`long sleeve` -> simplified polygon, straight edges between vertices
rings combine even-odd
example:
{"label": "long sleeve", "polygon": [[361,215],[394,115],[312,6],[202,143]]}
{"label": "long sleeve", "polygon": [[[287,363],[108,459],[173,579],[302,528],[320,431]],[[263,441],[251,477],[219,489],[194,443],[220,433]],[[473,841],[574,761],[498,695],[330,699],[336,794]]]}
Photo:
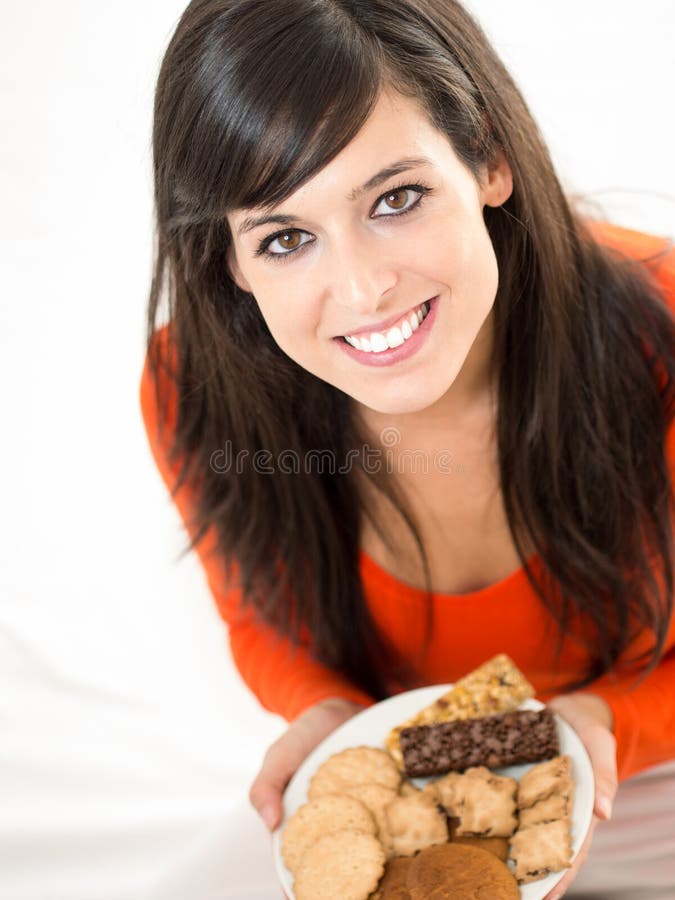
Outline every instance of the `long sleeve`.
{"label": "long sleeve", "polygon": [[[230,645],[234,661],[244,681],[267,710],[281,715],[291,721],[313,704],[330,697],[341,697],[365,705],[373,703],[372,698],[338,674],[314,660],[305,645],[296,646],[258,618],[253,607],[242,604],[242,592],[236,584],[226,582],[225,567],[215,552],[215,534],[211,529],[196,547],[218,610],[228,627]],[[161,474],[170,492],[175,483],[179,466],[170,463],[166,444],[175,426],[175,396],[169,402],[160,440],[159,417],[154,381],[147,360],[141,378],[140,396],[141,410],[152,453]],[[184,484],[173,498],[188,533],[192,537],[190,521],[196,504],[188,484]],[[168,378],[164,389],[170,392],[173,386]]]}
{"label": "long sleeve", "polygon": [[[588,688],[588,692],[594,693],[606,700],[612,711],[614,719],[614,732],[617,743],[618,767],[619,780],[623,780],[643,769],[675,758],[675,615],[671,619],[664,654],[658,666],[638,684],[634,676],[604,677]],[[675,480],[675,423],[670,428],[666,443],[666,453],[669,464],[671,480]],[[645,646],[650,642],[644,637]]]}
{"label": "long sleeve", "polygon": [[675,627],[671,626],[670,648],[656,668],[636,686],[635,676],[612,679],[603,678],[587,689],[589,693],[597,694],[609,704],[614,718],[614,733],[617,744],[618,779],[622,781],[641,770],[675,758]]}

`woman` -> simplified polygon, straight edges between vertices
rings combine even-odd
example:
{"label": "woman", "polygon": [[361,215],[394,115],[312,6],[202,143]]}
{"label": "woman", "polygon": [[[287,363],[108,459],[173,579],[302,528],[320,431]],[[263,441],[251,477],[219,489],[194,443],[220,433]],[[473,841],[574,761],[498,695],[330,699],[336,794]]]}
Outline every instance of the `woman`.
{"label": "woman", "polygon": [[[498,651],[509,653],[552,707],[574,726],[589,750],[597,778],[596,817],[608,820],[618,780],[675,757],[674,712],[668,686],[675,674],[671,473],[675,369],[673,316],[675,267],[666,242],[584,222],[569,206],[525,102],[477,24],[454,0],[198,0],[186,9],[165,55],[155,97],[154,151],[158,249],[149,310],[148,359],[142,385],[143,410],[155,455],[202,559],[242,675],[267,708],[285,715],[293,724],[268,753],[250,796],[271,829],[279,823],[282,790],[297,766],[323,737],[365,705],[407,687],[454,680]],[[556,890],[565,891],[577,872],[589,844]],[[169,323],[158,327],[166,297]]]}

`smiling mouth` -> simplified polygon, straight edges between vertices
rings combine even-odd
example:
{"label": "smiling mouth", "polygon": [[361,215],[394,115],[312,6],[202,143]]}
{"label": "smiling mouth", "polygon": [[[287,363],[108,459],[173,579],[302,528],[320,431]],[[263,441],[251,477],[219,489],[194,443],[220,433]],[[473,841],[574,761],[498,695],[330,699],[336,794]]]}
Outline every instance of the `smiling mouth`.
{"label": "smiling mouth", "polygon": [[392,326],[381,331],[374,331],[357,335],[345,335],[340,338],[356,349],[366,352],[379,353],[400,346],[410,339],[429,313],[430,309],[430,301],[425,301],[410,312],[404,315]]}

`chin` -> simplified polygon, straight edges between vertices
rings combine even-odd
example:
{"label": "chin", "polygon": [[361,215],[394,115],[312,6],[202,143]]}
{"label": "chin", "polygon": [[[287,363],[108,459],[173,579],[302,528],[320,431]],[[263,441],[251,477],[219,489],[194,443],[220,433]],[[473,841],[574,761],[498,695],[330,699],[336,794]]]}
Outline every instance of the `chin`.
{"label": "chin", "polygon": [[395,393],[391,396],[383,396],[375,397],[371,396],[353,397],[372,411],[380,414],[394,416],[418,413],[430,407],[442,397],[448,389],[448,385],[444,385],[440,388],[433,390],[428,385],[422,390],[413,390],[408,394],[402,396],[400,392]]}

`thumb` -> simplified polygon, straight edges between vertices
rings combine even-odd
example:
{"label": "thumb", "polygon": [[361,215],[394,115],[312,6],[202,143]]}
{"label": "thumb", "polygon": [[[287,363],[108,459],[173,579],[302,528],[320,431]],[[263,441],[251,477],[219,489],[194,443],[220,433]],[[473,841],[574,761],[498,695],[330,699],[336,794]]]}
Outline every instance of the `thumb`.
{"label": "thumb", "polygon": [[262,766],[249,791],[249,800],[261,816],[271,832],[276,828],[280,821],[282,813],[282,796],[288,782],[296,770],[300,760],[296,760],[286,734],[280,739],[272,744],[265,755]]}
{"label": "thumb", "polygon": [[607,820],[611,817],[612,806],[618,786],[616,747],[616,740],[611,730],[610,713],[604,701],[595,695],[580,693],[556,698],[549,705],[566,719],[581,739],[589,755],[595,778],[595,799],[594,812],[599,818]]}

